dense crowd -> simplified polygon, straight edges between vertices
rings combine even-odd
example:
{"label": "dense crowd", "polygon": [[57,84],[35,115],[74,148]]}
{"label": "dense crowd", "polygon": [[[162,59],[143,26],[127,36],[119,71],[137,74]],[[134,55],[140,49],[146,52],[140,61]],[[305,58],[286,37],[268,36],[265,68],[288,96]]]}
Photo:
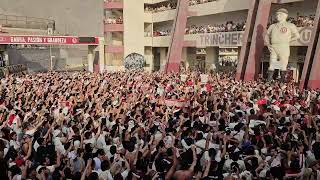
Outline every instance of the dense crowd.
{"label": "dense crowd", "polygon": [[145,12],[150,12],[154,13],[164,11],[175,9],[176,9],[177,3],[173,2],[165,1],[167,2],[163,2],[155,5],[149,5],[145,6]]}
{"label": "dense crowd", "polygon": [[[164,2],[153,5],[149,5],[145,6],[145,12],[150,12],[154,13],[169,10],[176,9],[177,5],[177,3],[175,2],[166,1]],[[216,1],[218,0],[189,0],[189,6],[198,5],[198,4],[202,4],[210,2]]]}
{"label": "dense crowd", "polygon": [[236,55],[235,57],[231,56],[221,56],[223,57],[219,57],[218,60],[220,66],[229,67],[236,67],[238,62],[238,58]]}
{"label": "dense crowd", "polygon": [[213,25],[210,24],[206,26],[199,26],[193,25],[186,28],[185,33],[188,34],[192,34],[207,33],[224,32],[242,31],[246,30],[245,29],[245,22],[241,23],[235,23],[232,21],[228,21],[228,22],[224,24],[218,25],[217,24]]}
{"label": "dense crowd", "polygon": [[[185,32],[185,34],[197,34],[208,33],[225,32],[244,31],[245,29],[245,22],[241,23],[235,23],[232,21],[228,21],[227,23],[219,25],[214,25],[200,26],[193,25],[186,27]],[[155,30],[153,34],[153,36],[169,36],[171,32],[171,30]]]}
{"label": "dense crowd", "polygon": [[298,15],[297,18],[289,18],[289,22],[293,22],[291,23],[296,24],[297,27],[313,27],[314,25],[314,23],[315,15],[306,16]]}
{"label": "dense crowd", "polygon": [[[288,18],[288,22],[295,24],[298,27],[313,27],[314,25],[315,15],[311,15],[307,16],[305,15],[301,15],[298,13],[296,17],[290,17]],[[275,21],[277,20],[273,19],[269,22],[269,25],[275,23],[277,22]]]}
{"label": "dense crowd", "polygon": [[205,3],[217,1],[218,0],[189,0],[189,6],[197,5],[200,4],[204,4]]}
{"label": "dense crowd", "polygon": [[105,19],[105,23],[108,24],[123,24],[123,20],[121,16],[117,17],[108,17]]}
{"label": "dense crowd", "polygon": [[137,72],[122,72],[94,74],[84,72],[68,73],[59,73],[51,72],[15,77],[11,76],[1,79],[0,121],[0,180],[35,179],[39,180],[54,179],[90,180],[107,179],[219,179],[318,179],[320,172],[320,115],[320,91],[299,90],[293,83],[267,82],[247,82],[235,81],[233,74],[219,74],[201,75],[196,72],[183,72],[183,74],[173,74]]}

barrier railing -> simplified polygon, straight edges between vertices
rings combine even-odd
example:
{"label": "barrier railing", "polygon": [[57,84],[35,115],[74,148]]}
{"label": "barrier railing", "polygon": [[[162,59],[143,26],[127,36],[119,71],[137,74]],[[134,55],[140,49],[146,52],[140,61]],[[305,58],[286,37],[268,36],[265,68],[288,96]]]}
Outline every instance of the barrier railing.
{"label": "barrier railing", "polygon": [[1,68],[0,71],[0,77],[4,77],[7,74],[16,74],[27,73],[28,70],[26,65],[22,64],[17,64],[19,65],[12,65],[5,67]]}

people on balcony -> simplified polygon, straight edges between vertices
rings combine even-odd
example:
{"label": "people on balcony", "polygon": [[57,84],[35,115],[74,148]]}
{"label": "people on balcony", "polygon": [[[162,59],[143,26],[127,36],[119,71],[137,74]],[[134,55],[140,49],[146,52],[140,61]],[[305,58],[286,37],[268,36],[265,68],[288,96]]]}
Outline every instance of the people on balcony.
{"label": "people on balcony", "polygon": [[[302,15],[299,13],[298,12],[296,17],[290,17],[288,18],[288,22],[295,24],[298,27],[313,27],[314,25],[315,16],[314,14],[310,15]],[[275,21],[275,19],[271,19],[269,23],[269,25],[274,23]]]}
{"label": "people on balcony", "polygon": [[105,23],[108,24],[123,24],[123,20],[121,16],[117,17],[108,17],[105,19]]}

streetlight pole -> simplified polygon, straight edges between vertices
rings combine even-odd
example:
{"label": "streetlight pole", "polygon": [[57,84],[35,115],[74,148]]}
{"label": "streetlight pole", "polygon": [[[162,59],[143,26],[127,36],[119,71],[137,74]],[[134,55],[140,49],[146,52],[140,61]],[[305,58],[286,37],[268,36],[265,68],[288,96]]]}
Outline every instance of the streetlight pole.
{"label": "streetlight pole", "polygon": [[50,70],[53,71],[53,67],[52,56],[52,52],[51,45],[49,45],[49,49],[50,61]]}

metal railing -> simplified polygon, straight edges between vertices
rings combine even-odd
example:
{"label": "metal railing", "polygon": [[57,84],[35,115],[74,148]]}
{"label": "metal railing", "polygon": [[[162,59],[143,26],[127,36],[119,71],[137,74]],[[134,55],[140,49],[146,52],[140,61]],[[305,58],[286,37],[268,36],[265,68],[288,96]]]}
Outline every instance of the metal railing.
{"label": "metal railing", "polygon": [[0,14],[0,25],[2,25],[2,27],[18,28],[35,29],[39,29],[46,30],[49,28],[53,28],[51,29],[55,30],[55,21],[50,19],[38,18],[33,17],[23,16],[10,15]]}

